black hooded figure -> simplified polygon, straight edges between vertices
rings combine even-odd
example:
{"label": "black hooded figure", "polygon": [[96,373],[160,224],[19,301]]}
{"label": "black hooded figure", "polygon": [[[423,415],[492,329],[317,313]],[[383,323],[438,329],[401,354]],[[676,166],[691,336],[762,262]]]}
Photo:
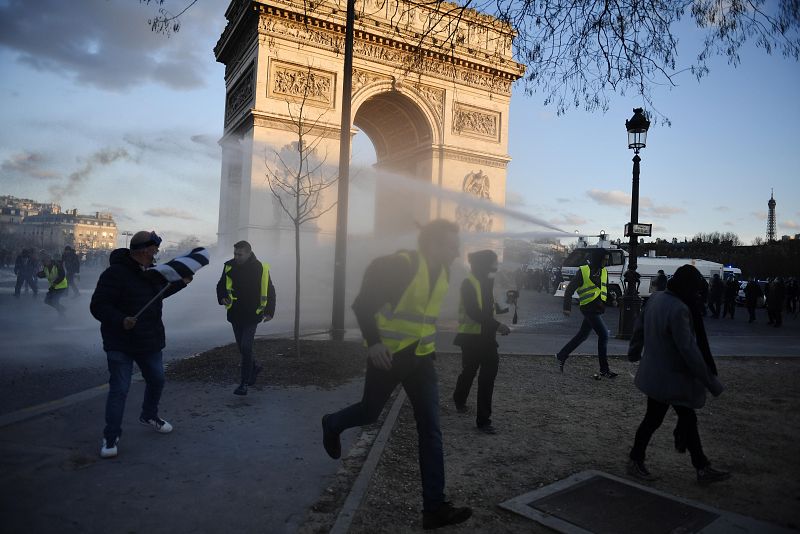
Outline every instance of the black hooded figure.
{"label": "black hooded figure", "polygon": [[643,480],[655,480],[645,465],[645,451],[653,434],[660,426],[671,406],[679,417],[673,433],[675,448],[680,454],[688,450],[700,484],[706,484],[727,479],[730,473],[712,468],[703,450],[698,430],[695,410],[704,407],[707,390],[717,397],[724,389],[717,377],[717,368],[711,353],[701,311],[705,297],[706,283],[700,272],[692,265],[684,265],[678,269],[668,282],[666,291],[652,294],[637,320],[628,351],[629,361],[641,361],[636,374],[635,384],[647,397],[647,411],[636,432],[633,446],[629,455],[628,473]]}
{"label": "black hooded figure", "polygon": [[476,423],[478,430],[488,434],[496,434],[491,419],[491,410],[494,382],[498,371],[499,359],[496,338],[496,334],[506,335],[511,332],[508,326],[497,321],[494,316],[497,307],[493,296],[494,276],[498,268],[498,257],[492,250],[482,250],[467,255],[472,271],[463,282],[460,289],[459,326],[454,344],[462,348],[462,371],[458,378],[453,397],[457,409],[461,414],[468,411],[466,403],[475,376],[479,371],[478,382]]}
{"label": "black hooded figure", "polygon": [[608,274],[605,267],[608,257],[607,251],[601,248],[593,250],[588,264],[580,267],[565,290],[563,312],[566,316],[570,314],[572,295],[577,291],[580,304],[580,310],[584,317],[581,327],[574,337],[555,355],[562,373],[568,357],[576,348],[588,338],[590,332],[594,330],[598,337],[598,355],[600,371],[600,376],[612,379],[616,377],[617,373],[612,372],[609,367],[607,358],[608,330],[602,318],[607,298],[607,282]]}

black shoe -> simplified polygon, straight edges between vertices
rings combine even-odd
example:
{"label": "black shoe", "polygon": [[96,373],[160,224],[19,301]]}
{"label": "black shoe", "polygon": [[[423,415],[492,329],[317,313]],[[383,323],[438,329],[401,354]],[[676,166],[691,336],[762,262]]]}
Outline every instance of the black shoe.
{"label": "black shoe", "polygon": [[632,476],[641,480],[650,481],[654,481],[658,479],[648,471],[643,461],[639,461],[631,459],[629,459],[627,467],[627,473]]}
{"label": "black shoe", "polygon": [[491,424],[488,424],[484,425],[479,425],[477,426],[477,430],[485,434],[492,435],[493,435],[497,434],[497,430]]}
{"label": "black shoe", "polygon": [[555,354],[555,357],[559,365],[559,370],[562,374],[564,371],[564,367],[566,359],[563,359],[559,358],[558,354]]}
{"label": "black shoe", "polygon": [[686,452],[687,448],[684,436],[676,430],[673,432],[674,438],[674,445],[677,452],[682,454]]}
{"label": "black shoe", "polygon": [[731,476],[729,472],[718,470],[713,468],[709,465],[702,469],[697,469],[697,480],[700,485],[707,485],[716,482],[722,481],[727,479]]}
{"label": "black shoe", "polygon": [[263,367],[257,364],[254,364],[253,370],[252,370],[250,379],[247,383],[248,386],[252,386],[255,385],[258,374],[259,374]]}
{"label": "black shoe", "polygon": [[339,459],[341,456],[341,448],[340,435],[329,429],[327,421],[331,415],[327,414],[322,417],[323,445],[328,455],[333,459]]}
{"label": "black shoe", "polygon": [[247,394],[247,384],[243,382],[236,389],[234,392],[235,395],[246,396]]}
{"label": "black shoe", "polygon": [[456,403],[455,405],[456,409],[457,412],[461,414],[466,414],[470,412],[469,407],[465,404],[460,404]]}
{"label": "black shoe", "polygon": [[430,530],[450,525],[460,524],[470,518],[472,514],[472,509],[468,507],[454,507],[452,503],[448,502],[443,502],[437,510],[432,512],[428,511],[423,511],[423,530]]}
{"label": "black shoe", "polygon": [[612,379],[617,378],[618,374],[610,370],[606,370],[608,371],[602,371],[600,372],[600,376],[605,378]]}

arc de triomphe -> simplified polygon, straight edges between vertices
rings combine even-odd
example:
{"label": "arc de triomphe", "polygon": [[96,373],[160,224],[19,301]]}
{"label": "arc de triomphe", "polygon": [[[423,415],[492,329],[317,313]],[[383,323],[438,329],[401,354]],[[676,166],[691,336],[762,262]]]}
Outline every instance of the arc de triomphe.
{"label": "arc de triomphe", "polygon": [[[458,9],[452,4],[440,4],[438,10],[402,0],[358,0],[355,30],[351,124],[365,133],[373,143],[377,158],[376,169],[409,177],[452,190],[467,191],[498,204],[505,205],[509,107],[512,82],[522,76],[525,67],[512,60],[513,29],[492,17]],[[214,50],[218,61],[225,64],[226,91],[219,221],[219,245],[226,246],[240,239],[266,243],[287,223],[282,220],[266,181],[265,150],[278,151],[297,142],[297,127],[288,109],[302,97],[307,116],[314,117],[319,152],[327,153],[325,163],[335,169],[338,164],[346,1],[232,0],[226,13],[228,23]],[[488,213],[440,202],[433,196],[398,195],[397,190],[378,184],[375,201],[375,234],[382,235],[412,230],[414,221],[424,222],[434,217],[446,217],[474,230],[499,230]],[[335,233],[335,208],[316,220],[316,230],[322,235]],[[327,191],[328,199],[336,199],[335,186]]]}

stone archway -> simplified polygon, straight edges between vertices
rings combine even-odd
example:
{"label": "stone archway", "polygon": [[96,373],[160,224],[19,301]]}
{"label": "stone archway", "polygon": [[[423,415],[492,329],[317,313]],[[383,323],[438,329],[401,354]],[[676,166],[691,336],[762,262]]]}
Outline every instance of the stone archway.
{"label": "stone archway", "polygon": [[[508,25],[473,11],[444,14],[431,7],[400,0],[363,0],[357,4],[358,14],[355,31],[351,124],[365,132],[375,146],[378,169],[455,190],[474,192],[504,206],[508,140],[507,133],[511,83],[523,74],[523,67],[512,60],[511,45],[515,33]],[[226,13],[227,25],[215,49],[217,60],[225,64],[226,101],[220,198],[219,241],[223,246],[243,238],[257,243],[282,225],[271,211],[270,192],[265,185],[263,147],[285,147],[293,141],[293,123],[287,107],[297,102],[301,93],[307,95],[305,105],[315,113],[314,130],[321,152],[337,156],[342,85],[342,60],[345,1],[326,0],[309,4],[278,0],[232,0]],[[386,186],[376,191],[376,233],[410,230],[415,223],[442,216],[485,230],[492,222],[471,223],[474,214],[443,206],[437,199],[405,196],[401,207]],[[319,220],[316,229],[322,235],[335,233],[334,209]],[[339,163],[331,158],[325,163],[336,167]]]}

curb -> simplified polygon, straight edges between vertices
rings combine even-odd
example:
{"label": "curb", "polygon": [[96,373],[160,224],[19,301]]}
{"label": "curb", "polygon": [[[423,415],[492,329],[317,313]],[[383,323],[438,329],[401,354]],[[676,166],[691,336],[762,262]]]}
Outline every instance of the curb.
{"label": "curb", "polygon": [[405,391],[401,388],[385,420],[355,481],[331,529],[328,534],[346,534],[349,530],[356,513],[362,503],[366,491],[393,429],[400,410],[406,399]]}

